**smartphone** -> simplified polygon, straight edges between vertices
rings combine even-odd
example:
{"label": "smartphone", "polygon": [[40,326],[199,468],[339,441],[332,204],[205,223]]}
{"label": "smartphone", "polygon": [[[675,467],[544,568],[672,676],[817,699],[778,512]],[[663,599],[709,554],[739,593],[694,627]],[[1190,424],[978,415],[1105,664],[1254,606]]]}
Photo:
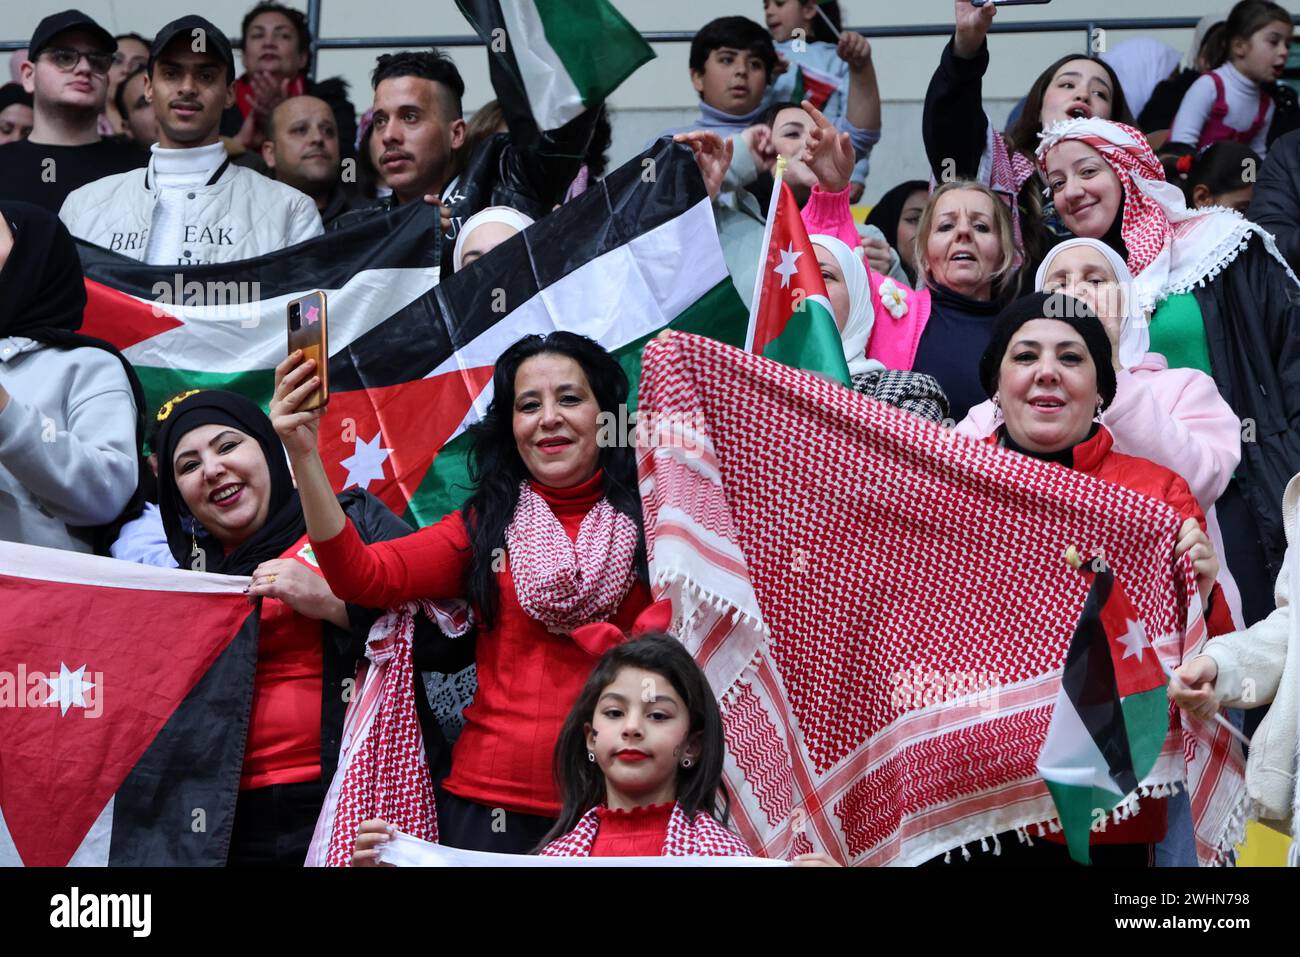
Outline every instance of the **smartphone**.
{"label": "smartphone", "polygon": [[971,5],[975,7],[981,7],[985,5],[1002,6],[1025,5],[1037,5],[1049,3],[1052,0],[970,0]]}
{"label": "smartphone", "polygon": [[326,406],[329,398],[328,371],[327,305],[325,292],[316,291],[290,301],[287,305],[288,337],[288,355],[301,348],[305,359],[316,361],[316,373],[320,378],[320,386],[300,407],[303,412]]}

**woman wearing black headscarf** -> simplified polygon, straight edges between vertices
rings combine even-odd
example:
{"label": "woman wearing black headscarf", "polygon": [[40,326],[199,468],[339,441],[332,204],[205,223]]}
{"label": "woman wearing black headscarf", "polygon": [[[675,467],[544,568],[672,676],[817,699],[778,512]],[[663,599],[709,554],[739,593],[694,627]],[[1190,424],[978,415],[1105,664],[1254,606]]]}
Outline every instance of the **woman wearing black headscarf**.
{"label": "woman wearing black headscarf", "polygon": [[[335,597],[319,571],[307,537],[304,517],[283,450],[266,414],[250,400],[231,392],[207,389],[184,397],[167,412],[158,437],[159,496],[164,528],[171,551],[182,568],[251,577],[250,598],[260,600],[258,659],[229,864],[255,866],[302,866],[328,786],[337,765],[346,700],[345,682],[355,677],[370,627],[380,612],[349,605]],[[371,494],[354,488],[337,498],[366,543],[401,538],[412,530]],[[473,662],[475,642],[469,637],[438,642],[433,627],[420,621],[415,636],[417,669],[455,672]],[[417,673],[416,706],[420,714],[429,767],[436,773],[442,754],[442,735],[429,711]]]}
{"label": "woman wearing black headscarf", "polygon": [[89,553],[106,544],[106,528],[132,509],[138,512],[143,399],[138,382],[128,364],[110,344],[79,334],[87,298],[75,243],[55,215],[25,202],[0,202],[0,539]]}
{"label": "woman wearing black headscarf", "polygon": [[898,252],[901,265],[907,276],[909,285],[916,289],[917,277],[915,240],[921,217],[928,199],[929,185],[926,181],[914,180],[901,183],[886,192],[871,210],[865,224],[879,228],[889,245]]}

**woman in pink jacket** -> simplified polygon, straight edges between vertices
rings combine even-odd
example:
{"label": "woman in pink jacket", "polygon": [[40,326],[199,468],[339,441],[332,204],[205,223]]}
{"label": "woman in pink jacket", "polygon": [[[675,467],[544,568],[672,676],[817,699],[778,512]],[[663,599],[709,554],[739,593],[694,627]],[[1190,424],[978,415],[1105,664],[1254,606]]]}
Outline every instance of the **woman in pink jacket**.
{"label": "woman in pink jacket", "polygon": [[[1148,323],[1132,295],[1133,279],[1123,259],[1103,243],[1092,239],[1073,239],[1051,249],[1035,277],[1035,289],[1047,292],[1062,291],[1090,305],[1102,321],[1111,342],[1116,371],[1117,393],[1101,420],[1113,436],[1117,452],[1144,457],[1177,473],[1186,481],[1207,519],[1207,529],[1217,553],[1222,555],[1222,541],[1213,506],[1230,481],[1241,455],[1240,421],[1219,393],[1212,378],[1195,369],[1169,368],[1164,356],[1149,351]],[[975,406],[957,428],[958,433],[977,439],[990,435],[998,428],[998,411],[991,401]],[[1236,627],[1243,627],[1239,592],[1225,566],[1219,577]]]}

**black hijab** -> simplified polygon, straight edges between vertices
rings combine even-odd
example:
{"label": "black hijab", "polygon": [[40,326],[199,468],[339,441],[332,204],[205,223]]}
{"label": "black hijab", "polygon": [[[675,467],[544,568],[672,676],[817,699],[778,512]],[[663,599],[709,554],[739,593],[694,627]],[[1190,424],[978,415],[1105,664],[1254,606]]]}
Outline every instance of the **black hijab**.
{"label": "black hijab", "polygon": [[887,191],[873,207],[866,219],[866,224],[879,228],[891,247],[897,247],[897,229],[906,200],[915,192],[928,192],[929,185],[926,181],[916,180],[901,183]]}
{"label": "black hijab", "polygon": [[[174,405],[160,429],[158,455],[159,502],[168,545],[181,568],[233,575],[249,575],[261,562],[278,558],[306,532],[305,521],[283,448],[266,414],[252,400],[225,390],[203,390],[190,395]],[[185,434],[198,427],[215,424],[227,425],[250,436],[259,443],[265,457],[270,478],[270,501],[264,526],[230,553],[194,519],[176,484],[173,463],[177,446]],[[204,553],[202,565],[196,564],[195,546]]]}
{"label": "black hijab", "polygon": [[140,514],[145,497],[146,477],[152,474],[140,454],[144,435],[145,400],[139,379],[129,362],[111,343],[79,333],[87,300],[84,278],[75,243],[62,221],[44,208],[23,202],[1,201],[0,210],[13,236],[13,246],[0,274],[0,337],[18,336],[34,340],[55,348],[69,349],[87,347],[102,349],[117,358],[124,368],[136,406],[136,448],[139,479],[134,494],[106,536],[111,540],[122,523]]}

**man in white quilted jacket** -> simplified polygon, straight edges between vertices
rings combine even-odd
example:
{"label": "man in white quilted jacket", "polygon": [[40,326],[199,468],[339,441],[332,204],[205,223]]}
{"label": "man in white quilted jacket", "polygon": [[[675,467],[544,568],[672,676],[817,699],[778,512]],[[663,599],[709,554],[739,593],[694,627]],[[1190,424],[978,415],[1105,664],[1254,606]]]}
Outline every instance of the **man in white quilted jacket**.
{"label": "man in white quilted jacket", "polygon": [[1270,709],[1253,736],[1247,762],[1246,785],[1255,816],[1270,820],[1291,820],[1293,840],[1289,863],[1300,864],[1300,795],[1297,791],[1297,749],[1300,742],[1300,617],[1293,609],[1300,595],[1300,478],[1298,474],[1289,483],[1283,497],[1283,519],[1288,548],[1284,565],[1275,587],[1276,609],[1269,616],[1245,630],[1213,638],[1200,655],[1185,663],[1175,673],[1183,684],[1170,683],[1170,696],[1194,716],[1211,717],[1220,704],[1248,708],[1270,703]]}
{"label": "man in white quilted jacket", "polygon": [[322,223],[314,201],[296,189],[231,163],[218,134],[222,112],[233,100],[234,63],[230,43],[223,33],[202,17],[189,15],[165,25],[155,38],[150,54],[145,91],[157,115],[159,137],[146,168],[101,178],[70,193],[59,215],[74,236],[140,261],[159,264],[194,265],[247,259],[270,253],[322,234]]}

